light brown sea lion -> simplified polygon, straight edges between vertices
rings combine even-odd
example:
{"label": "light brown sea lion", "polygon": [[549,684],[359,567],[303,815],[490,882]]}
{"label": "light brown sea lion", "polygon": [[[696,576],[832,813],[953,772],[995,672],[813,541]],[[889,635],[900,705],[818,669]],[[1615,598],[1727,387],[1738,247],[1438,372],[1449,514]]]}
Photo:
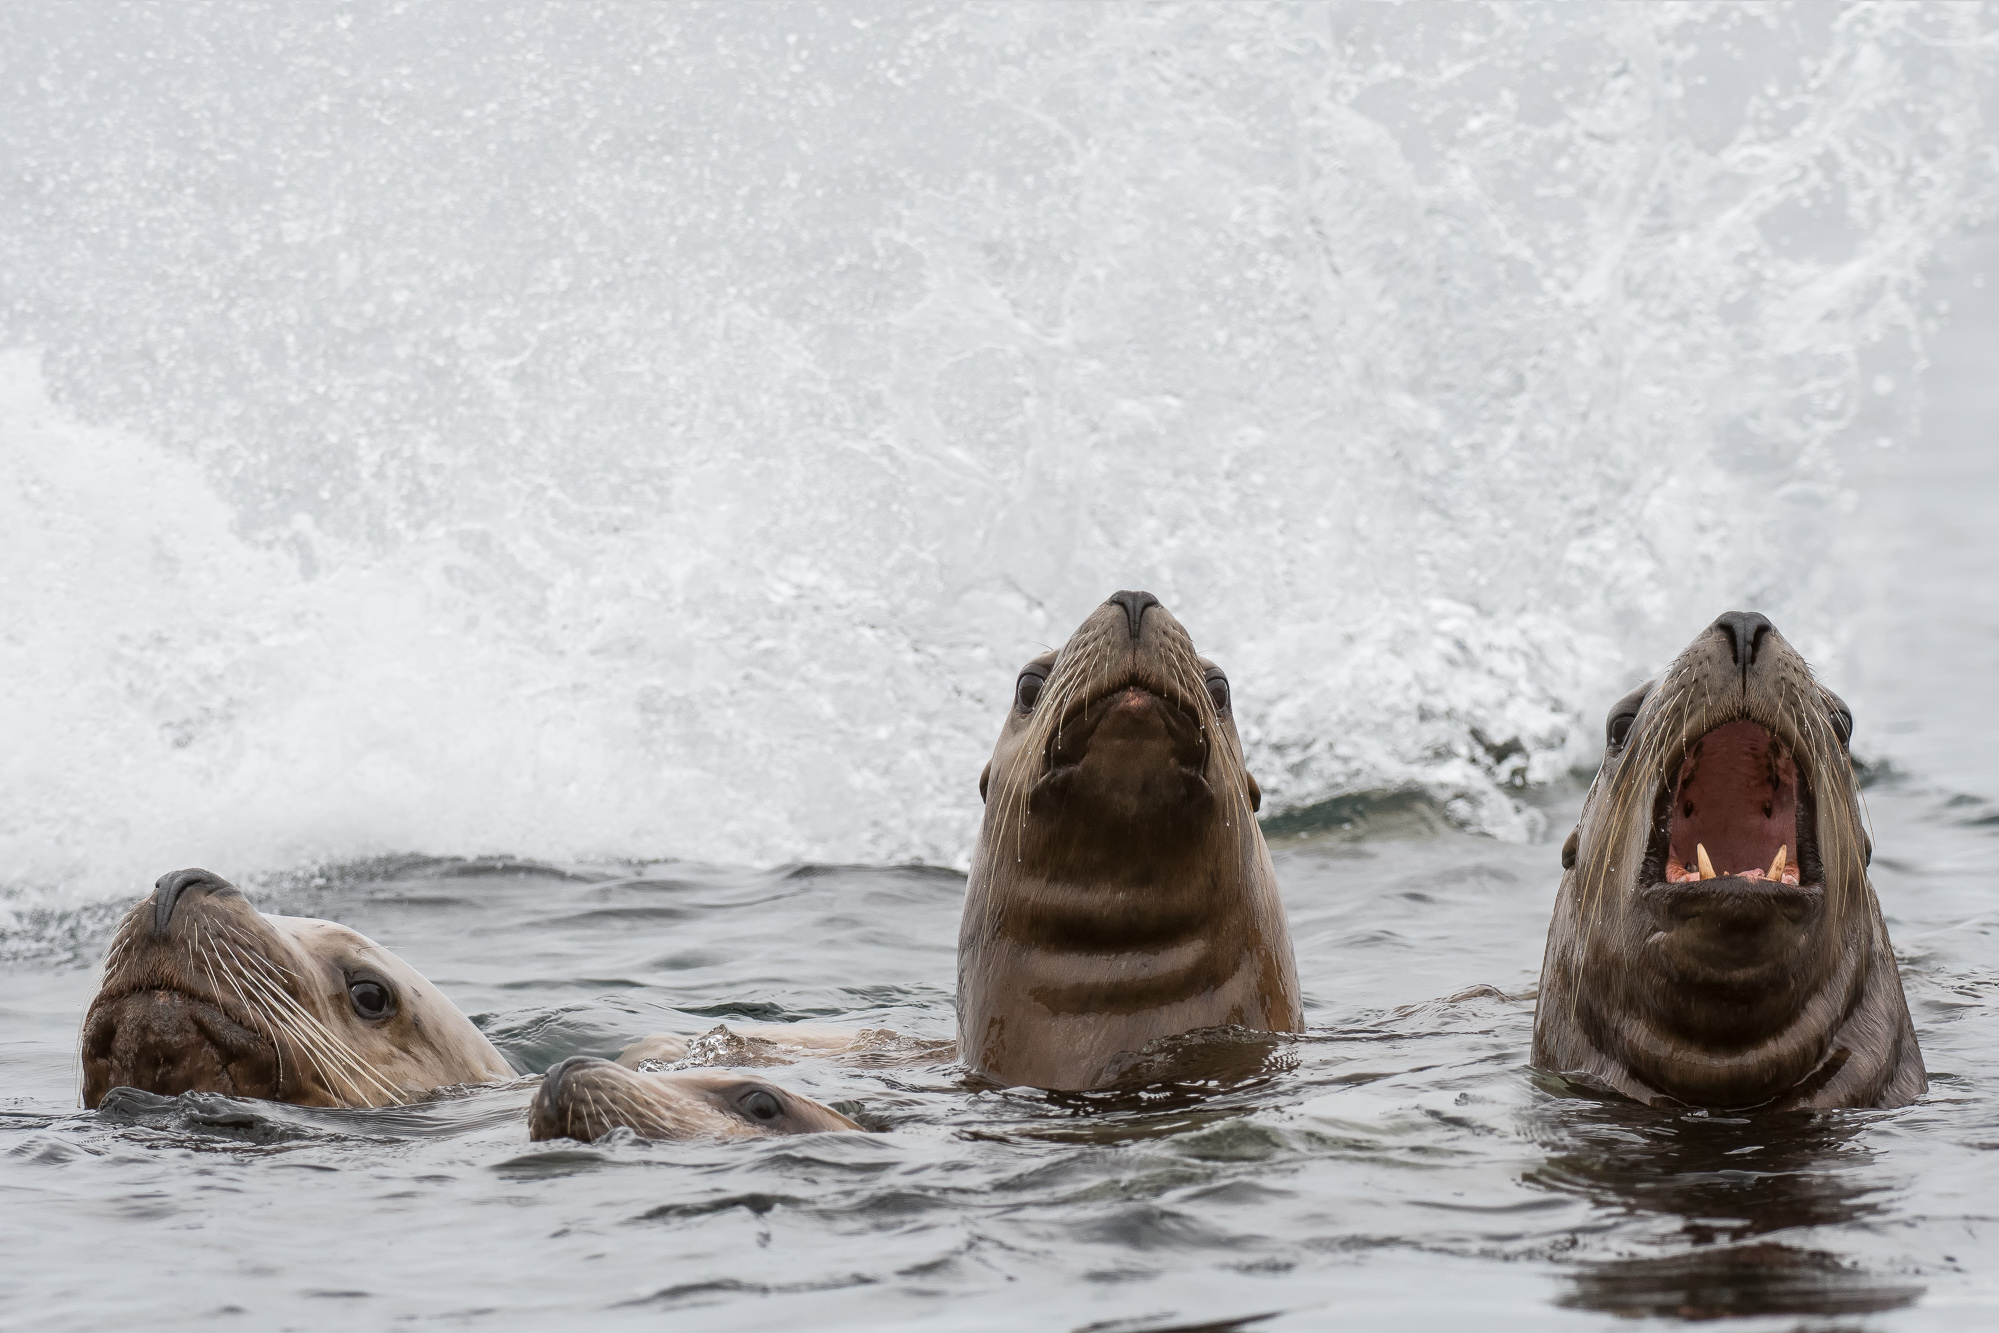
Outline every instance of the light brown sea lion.
{"label": "light brown sea lion", "polygon": [[1294,956],[1268,850],[1254,816],[1261,794],[1244,766],[1225,673],[1197,654],[1185,628],[1149,593],[1123,590],[1095,609],[1058,652],[1042,654],[1021,669],[994,754],[979,783],[986,807],[961,922],[957,998],[960,1058],[977,1073],[1003,1084],[1078,1091],[1105,1086],[1147,1042],[1210,1027],[1233,1026],[1279,1033],[1301,1030],[1302,1016]]}
{"label": "light brown sea lion", "polygon": [[1871,856],[1849,752],[1852,714],[1760,613],[1730,612],[1719,617],[1660,676],[1619,701],[1609,714],[1605,758],[1562,854],[1564,874],[1549,933],[1536,1012],[1533,1063],[1546,1070],[1575,1074],[1643,1102],[1721,1107],[1894,1107],[1925,1091],[1925,1073],[1882,915],[1866,872]]}
{"label": "light brown sea lion", "polygon": [[95,1108],[112,1087],[127,1086],[164,1095],[206,1091],[312,1106],[375,1107],[410,1102],[442,1086],[516,1077],[505,1059],[455,1006],[403,960],[356,932],[329,921],[260,914],[234,886],[205,870],[187,869],[164,876],[124,920],[107,953],[102,983],[83,1020],[81,1040],[85,1106]]}
{"label": "light brown sea lion", "polygon": [[750,1074],[718,1068],[649,1073],[601,1059],[573,1056],[548,1070],[530,1108],[529,1129],[531,1140],[569,1138],[589,1143],[616,1128],[627,1128],[648,1139],[734,1138],[861,1129],[855,1122],[822,1104]]}

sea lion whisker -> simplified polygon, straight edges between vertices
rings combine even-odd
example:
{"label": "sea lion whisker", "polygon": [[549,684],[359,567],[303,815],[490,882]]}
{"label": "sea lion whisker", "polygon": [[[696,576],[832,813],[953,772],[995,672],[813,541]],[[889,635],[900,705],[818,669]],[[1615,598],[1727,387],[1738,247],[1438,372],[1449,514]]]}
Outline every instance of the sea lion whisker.
{"label": "sea lion whisker", "polygon": [[302,1031],[298,1023],[270,990],[268,983],[254,973],[238,972],[230,974],[257,996],[258,1003],[250,1005],[262,1020],[275,1049],[281,1051],[287,1040],[295,1048],[303,1061],[329,1090],[349,1101],[354,1100],[350,1090],[343,1090],[341,1085],[344,1081],[319,1039],[308,1031]]}
{"label": "sea lion whisker", "polygon": [[237,960],[237,968],[229,974],[258,997],[260,1004],[250,1006],[268,1026],[274,1045],[281,1045],[280,1037],[290,1039],[330,1090],[340,1092],[338,1084],[344,1081],[333,1063],[335,1057],[327,1044],[314,1029],[320,1026],[314,1021],[309,1029],[298,1020],[309,1017],[266,977],[251,968],[228,940],[222,940],[223,944]]}
{"label": "sea lion whisker", "polygon": [[[393,1104],[402,1104],[399,1093],[383,1079],[375,1068],[350,1048],[347,1043],[270,979],[248,972],[246,963],[246,978],[260,985],[268,994],[268,1001],[290,1017],[290,1030],[299,1038],[311,1037],[313,1042],[322,1047],[324,1056],[343,1070],[342,1080],[348,1085],[348,1096],[355,1100],[371,1102],[371,1097],[354,1094],[369,1082]],[[225,941],[225,946],[235,953],[234,946]],[[322,1067],[322,1077],[331,1071]]]}
{"label": "sea lion whisker", "polygon": [[225,965],[214,951],[215,942],[207,926],[197,925],[200,956],[209,973],[211,984],[220,991],[211,962],[221,965],[222,974],[228,978],[230,989],[253,1025],[261,1020],[272,1048],[275,1070],[274,1090],[281,1091],[284,1087],[284,1044],[275,1020],[261,1007],[253,1003],[244,992],[244,983],[238,972]]}

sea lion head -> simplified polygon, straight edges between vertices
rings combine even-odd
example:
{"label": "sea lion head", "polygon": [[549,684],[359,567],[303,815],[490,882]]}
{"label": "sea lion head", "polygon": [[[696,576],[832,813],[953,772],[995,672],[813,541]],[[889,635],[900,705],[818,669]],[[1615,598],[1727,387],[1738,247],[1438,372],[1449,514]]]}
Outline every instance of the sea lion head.
{"label": "sea lion head", "polygon": [[314,1106],[369,1107],[405,1103],[444,1085],[514,1077],[510,1066],[469,1020],[413,967],[361,934],[330,921],[260,914],[232,884],[203,869],[169,873],[125,918],[107,953],[102,982],[85,1015],[81,1036],[85,1106],[95,1108],[112,1087],[128,1086],[165,1095],[202,1090]]}
{"label": "sea lion head", "polygon": [[666,1072],[637,1071],[611,1061],[573,1056],[548,1070],[531,1106],[529,1124],[531,1141],[568,1138],[588,1143],[621,1126],[648,1140],[725,1139],[861,1129],[859,1125],[829,1107],[756,1076],[730,1070],[706,1069]]}
{"label": "sea lion head", "polygon": [[1186,630],[1151,593],[1122,590],[1091,612],[1060,650],[1032,658],[1019,673],[991,760],[979,780],[985,812],[960,935],[959,1004],[961,1058],[988,1076],[1008,1083],[1074,1089],[1098,1086],[1119,1057],[1154,1039],[1216,1025],[1292,1031],[1300,1022],[1295,967],[1270,859],[1255,818],[1262,794],[1244,764],[1227,675],[1197,652]]}
{"label": "sea lion head", "polygon": [[1134,852],[1153,855],[1210,836],[1212,825],[1251,827],[1262,794],[1243,763],[1226,673],[1196,652],[1185,629],[1150,592],[1119,591],[1091,613],[1059,651],[1040,654],[1021,669],[992,759],[980,779],[988,831],[1025,863],[1122,866]]}
{"label": "sea lion head", "polygon": [[[1694,1105],[1749,1106],[1799,1091],[1829,1060],[1828,1043],[1872,983],[1887,941],[1866,872],[1871,854],[1849,751],[1853,715],[1764,615],[1731,611],[1715,620],[1658,676],[1613,705],[1607,720],[1605,758],[1562,856],[1566,874],[1551,933],[1536,1033],[1536,1062],[1586,1068],[1585,1048],[1645,1088]],[[1908,1022],[1890,958],[1887,977],[1903,1028]]]}

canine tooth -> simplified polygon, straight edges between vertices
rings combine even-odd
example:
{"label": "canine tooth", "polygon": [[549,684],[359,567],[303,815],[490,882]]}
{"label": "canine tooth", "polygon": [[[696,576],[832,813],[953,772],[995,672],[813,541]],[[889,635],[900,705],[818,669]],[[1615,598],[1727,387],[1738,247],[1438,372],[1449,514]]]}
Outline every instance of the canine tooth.
{"label": "canine tooth", "polygon": [[1697,844],[1696,850],[1700,876],[1704,880],[1718,877],[1703,844]]}
{"label": "canine tooth", "polygon": [[1782,845],[1773,860],[1768,873],[1768,878],[1773,881],[1781,881],[1783,870],[1787,859],[1788,845]]}

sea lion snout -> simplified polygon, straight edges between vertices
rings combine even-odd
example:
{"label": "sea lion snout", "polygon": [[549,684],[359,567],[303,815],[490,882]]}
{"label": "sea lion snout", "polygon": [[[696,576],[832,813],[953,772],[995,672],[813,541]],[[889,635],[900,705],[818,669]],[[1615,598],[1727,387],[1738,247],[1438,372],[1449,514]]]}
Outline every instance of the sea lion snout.
{"label": "sea lion snout", "polygon": [[1728,642],[1733,660],[1737,666],[1745,670],[1754,665],[1764,637],[1776,627],[1764,614],[1754,612],[1730,611],[1719,616],[1711,627]]}
{"label": "sea lion snout", "polygon": [[125,1086],[170,1096],[197,1089],[258,1097],[270,1097],[279,1082],[275,1050],[265,1038],[241,1025],[215,1006],[170,989],[151,989],[128,994],[91,1010],[85,1024],[81,1046],[86,1105],[95,1106],[112,1087]]}
{"label": "sea lion snout", "polygon": [[161,876],[156,883],[152,899],[153,906],[152,937],[156,940],[167,939],[175,909],[189,891],[222,896],[242,897],[236,887],[211,872],[198,868],[188,868]]}
{"label": "sea lion snout", "polygon": [[1120,590],[1107,599],[1107,604],[1119,606],[1125,613],[1130,638],[1137,641],[1141,636],[1143,618],[1147,610],[1161,604],[1153,594],[1144,591]]}

